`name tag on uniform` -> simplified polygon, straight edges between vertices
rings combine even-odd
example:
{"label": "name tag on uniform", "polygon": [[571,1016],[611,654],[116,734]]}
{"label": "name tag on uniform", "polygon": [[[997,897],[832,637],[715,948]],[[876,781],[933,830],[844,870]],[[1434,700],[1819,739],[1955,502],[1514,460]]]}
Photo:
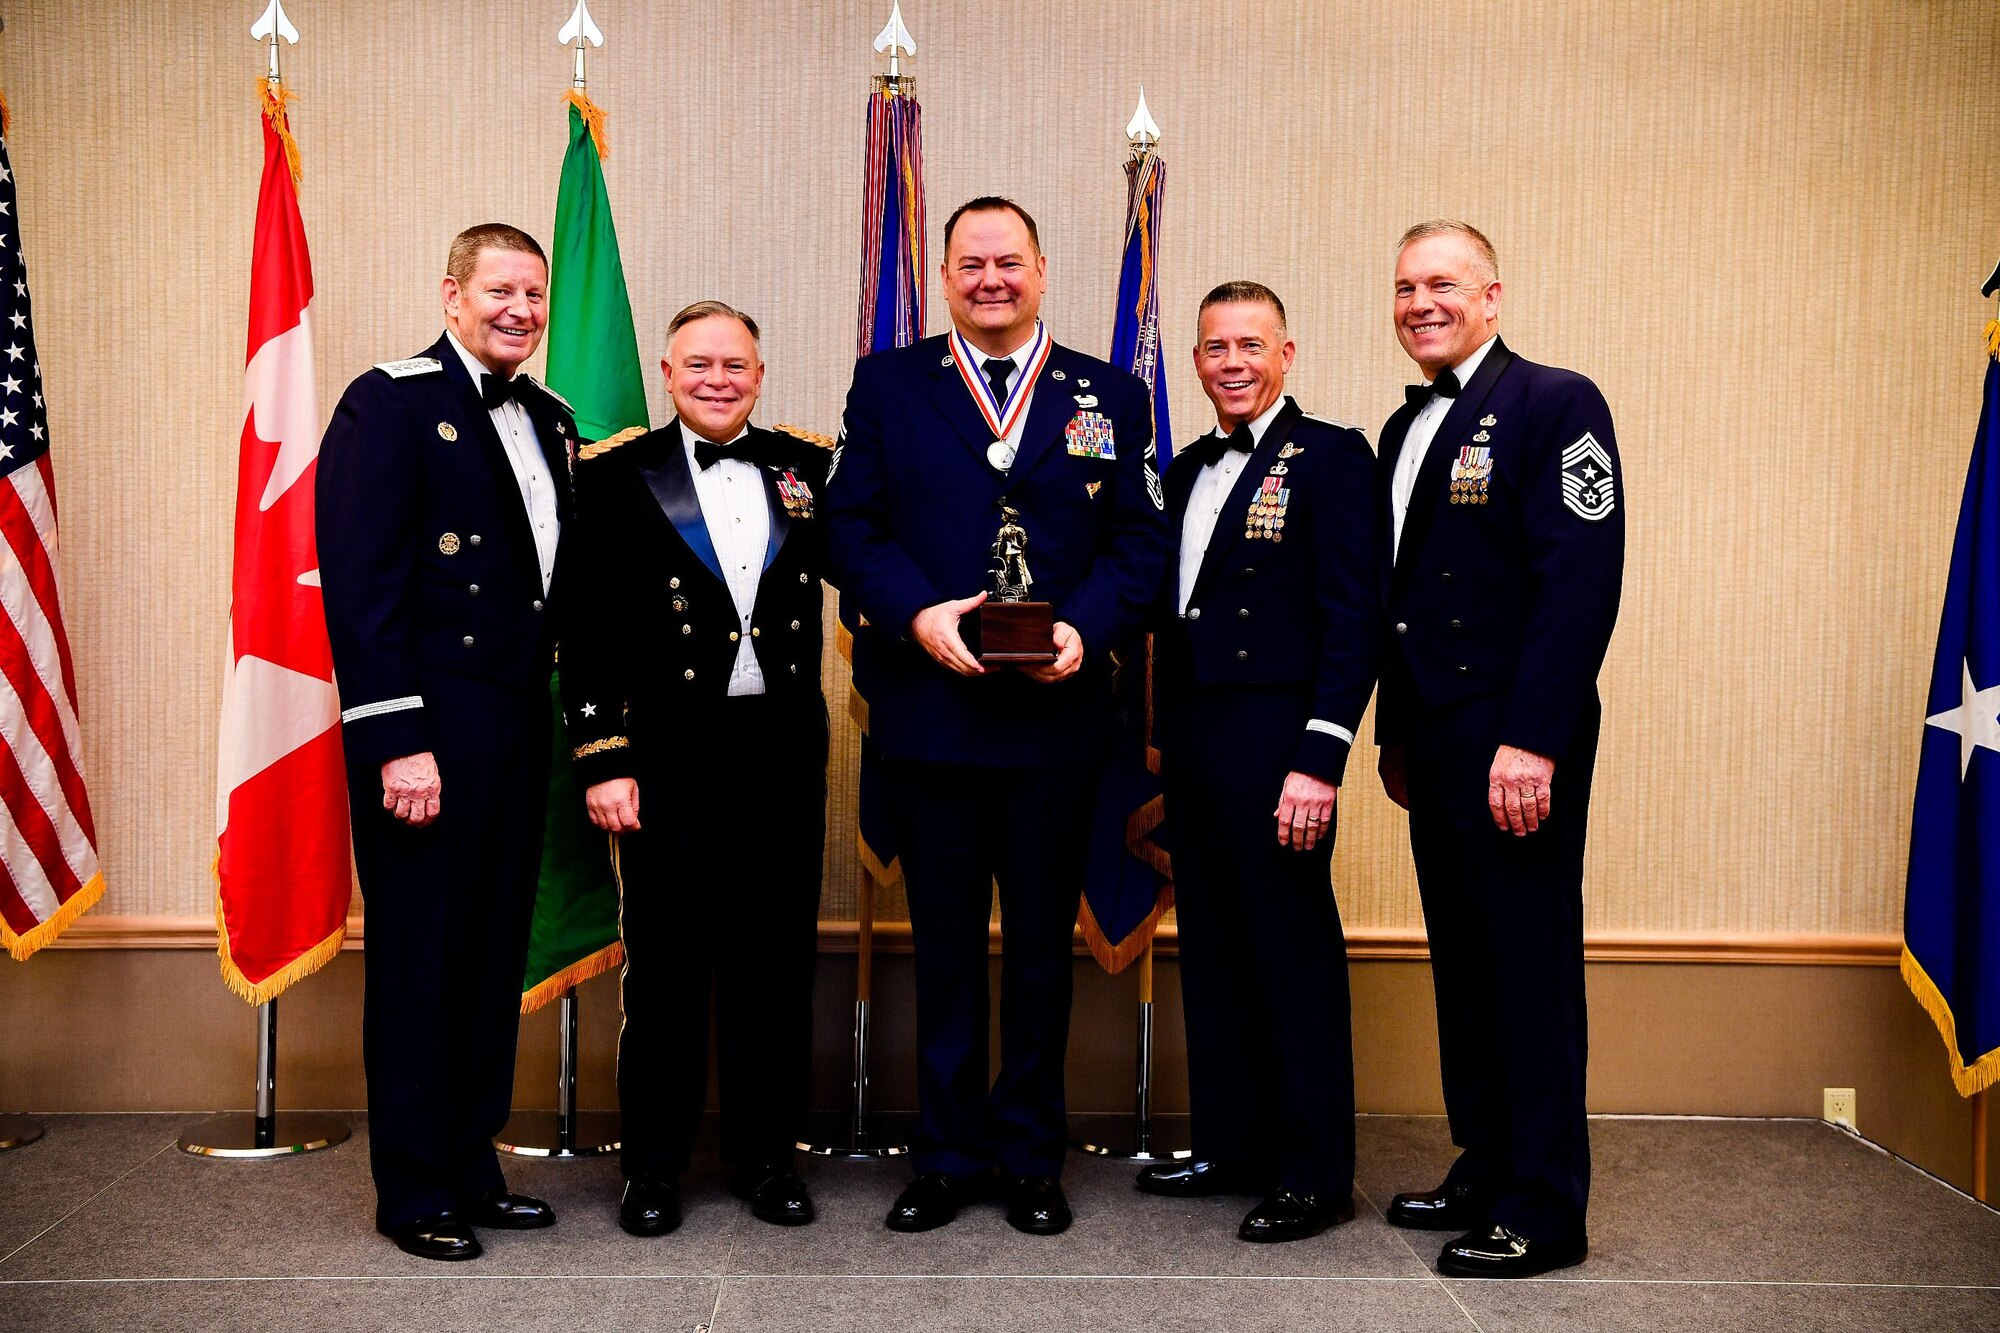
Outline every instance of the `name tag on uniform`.
{"label": "name tag on uniform", "polygon": [[1107,416],[1093,410],[1078,409],[1066,427],[1066,444],[1068,453],[1072,456],[1112,460],[1116,458],[1113,427]]}

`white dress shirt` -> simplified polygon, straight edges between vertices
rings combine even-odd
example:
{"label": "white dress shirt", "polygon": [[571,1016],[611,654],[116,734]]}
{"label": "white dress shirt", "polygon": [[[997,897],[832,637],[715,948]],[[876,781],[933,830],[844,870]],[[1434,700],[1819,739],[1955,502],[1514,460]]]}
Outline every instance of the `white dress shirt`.
{"label": "white dress shirt", "polygon": [[[1415,485],[1427,451],[1455,399],[1433,394],[1408,427],[1398,459],[1396,472],[1392,481],[1393,549],[1400,555],[1400,541]],[[1490,338],[1453,370],[1462,390],[1475,373],[1494,344],[1494,338]]]}
{"label": "white dress shirt", "polygon": [[[1222,510],[1248,460],[1250,454],[1226,449],[1217,461],[1202,468],[1195,478],[1183,522],[1178,572],[1179,584],[1177,610],[1185,614]],[[1283,395],[1249,424],[1254,449],[1273,419],[1290,399]],[[1215,432],[1219,438],[1229,434],[1218,425]]]}
{"label": "white dress shirt", "polygon": [[[530,415],[517,399],[510,398],[488,412],[515,478],[533,534],[544,596],[549,590],[560,530],[555,483]],[[481,387],[481,376],[493,373],[466,349],[449,328],[446,335],[471,377],[476,392]]]}
{"label": "white dress shirt", "polygon": [[[752,617],[771,533],[769,504],[759,467],[738,458],[723,458],[704,470],[695,459],[695,444],[699,438],[683,420],[679,426],[703,518],[739,618],[741,639],[726,691],[732,697],[765,694],[766,684],[752,644]],[[734,443],[748,433],[747,427],[728,443]]]}

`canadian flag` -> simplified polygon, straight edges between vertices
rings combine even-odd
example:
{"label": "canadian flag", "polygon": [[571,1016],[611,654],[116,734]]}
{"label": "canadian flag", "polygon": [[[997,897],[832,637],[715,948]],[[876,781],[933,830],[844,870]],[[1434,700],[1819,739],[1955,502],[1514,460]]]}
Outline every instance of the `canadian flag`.
{"label": "canadian flag", "polygon": [[266,86],[263,131],[265,156],[253,244],[245,398],[236,507],[232,596],[219,744],[217,894],[219,950],[225,984],[252,1003],[263,1003],[331,959],[342,945],[351,887],[348,817],[339,717],[314,536],[314,479],[321,429],[315,385],[311,311],[313,280],[291,161],[296,159],[283,107],[290,93]]}

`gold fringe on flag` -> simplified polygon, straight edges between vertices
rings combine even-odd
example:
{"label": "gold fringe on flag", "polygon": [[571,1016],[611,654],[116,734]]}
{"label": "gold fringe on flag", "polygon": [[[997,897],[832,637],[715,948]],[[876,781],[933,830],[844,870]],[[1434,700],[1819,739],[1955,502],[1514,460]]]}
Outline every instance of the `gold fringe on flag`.
{"label": "gold fringe on flag", "polygon": [[284,145],[287,163],[296,190],[302,182],[302,164],[300,151],[289,125],[286,106],[299,96],[279,81],[260,76],[257,81],[262,112]]}
{"label": "gold fringe on flag", "polygon": [[[1986,350],[1989,356],[2000,360],[2000,317],[1988,321],[1984,328],[1984,339]],[[4,103],[0,103],[0,107],[4,107]]]}
{"label": "gold fringe on flag", "polygon": [[[16,961],[24,961],[56,938],[83,913],[98,902],[106,889],[101,871],[59,908],[57,913],[20,936],[0,924],[0,941]],[[4,109],[4,100],[0,100],[0,109]]]}
{"label": "gold fringe on flag", "polygon": [[1907,946],[1901,955],[1901,974],[1912,993],[1937,1026],[1947,1049],[1953,1081],[1960,1096],[1971,1097],[2000,1082],[2000,1048],[1984,1053],[1969,1066],[1965,1064],[1959,1052],[1955,1020],[1949,1004]]}
{"label": "gold fringe on flag", "polygon": [[623,942],[614,942],[553,974],[522,995],[520,1012],[523,1016],[532,1013],[577,985],[623,964],[625,956]]}
{"label": "gold fringe on flag", "polygon": [[11,111],[3,92],[0,92],[0,137],[5,137],[9,131],[11,123]]}
{"label": "gold fringe on flag", "polygon": [[275,998],[295,982],[312,974],[332,960],[341,950],[346,938],[346,922],[345,917],[331,934],[283,968],[260,982],[252,982],[233,960],[219,886],[219,854],[212,866],[212,874],[216,879],[215,913],[218,936],[217,950],[222,978],[227,988],[252,1005],[259,1005]]}
{"label": "gold fringe on flag", "polygon": [[565,94],[563,99],[578,110],[588,128],[601,161],[608,159],[609,153],[606,133],[607,113],[582,90],[573,88]]}

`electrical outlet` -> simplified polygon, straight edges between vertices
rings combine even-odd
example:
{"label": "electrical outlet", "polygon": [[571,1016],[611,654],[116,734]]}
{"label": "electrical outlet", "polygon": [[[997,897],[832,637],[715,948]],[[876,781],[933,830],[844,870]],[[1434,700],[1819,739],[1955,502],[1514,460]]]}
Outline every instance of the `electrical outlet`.
{"label": "electrical outlet", "polygon": [[1823,1093],[1823,1111],[1822,1118],[1826,1121],[1850,1130],[1856,1130],[1856,1094],[1853,1088],[1824,1088]]}

